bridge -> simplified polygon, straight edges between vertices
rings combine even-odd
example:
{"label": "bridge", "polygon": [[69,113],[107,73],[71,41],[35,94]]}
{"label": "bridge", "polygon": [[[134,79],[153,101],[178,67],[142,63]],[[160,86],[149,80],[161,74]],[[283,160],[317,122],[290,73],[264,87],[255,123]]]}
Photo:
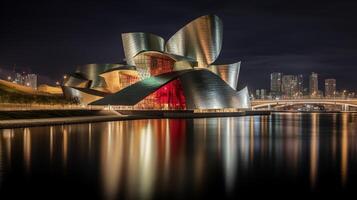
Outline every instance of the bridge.
{"label": "bridge", "polygon": [[356,108],[357,110],[357,99],[285,99],[273,100],[269,99],[271,100],[253,100],[251,103],[253,111],[254,110],[265,109],[269,110],[274,109],[280,109],[288,106],[301,105],[323,105],[336,106],[340,106],[341,110],[344,111],[349,111],[351,107],[352,108]]}

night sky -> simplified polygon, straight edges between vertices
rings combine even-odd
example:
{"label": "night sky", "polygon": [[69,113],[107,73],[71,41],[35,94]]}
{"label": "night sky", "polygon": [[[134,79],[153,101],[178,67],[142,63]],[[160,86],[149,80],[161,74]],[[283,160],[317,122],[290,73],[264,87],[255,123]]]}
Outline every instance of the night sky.
{"label": "night sky", "polygon": [[320,73],[321,81],[325,78],[337,78],[337,88],[357,89],[357,1],[351,0],[320,1],[316,0],[300,0],[295,2],[290,0],[234,0],[230,1],[218,0],[177,0],[171,1],[167,0],[91,1],[11,1],[0,1],[0,65],[4,69],[11,69],[14,63],[20,69],[24,69],[43,75],[41,79],[53,82],[65,73],[73,71],[76,64],[97,63],[112,63],[121,62],[124,56],[121,41],[121,33],[138,31],[155,33],[167,39],[188,22],[202,15],[209,14],[217,14],[224,22],[223,47],[218,63],[242,61],[241,75],[239,83],[241,87],[247,84],[251,88],[269,88],[269,72],[280,71],[287,74],[296,74],[301,73],[307,76],[312,71]]}

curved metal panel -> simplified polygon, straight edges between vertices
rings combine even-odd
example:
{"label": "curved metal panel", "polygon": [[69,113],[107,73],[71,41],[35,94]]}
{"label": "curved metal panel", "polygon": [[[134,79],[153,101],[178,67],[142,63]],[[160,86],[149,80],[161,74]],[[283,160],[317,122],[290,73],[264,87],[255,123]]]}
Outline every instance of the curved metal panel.
{"label": "curved metal panel", "polygon": [[[139,78],[139,75],[137,71],[132,68],[128,68],[120,67],[121,68],[117,68],[110,70],[109,70],[99,75],[104,78],[105,81],[107,86],[105,89],[111,93],[115,93],[131,84],[135,83]],[[123,80],[123,75],[125,79],[125,77],[130,77],[138,79],[134,81]]]}
{"label": "curved metal panel", "polygon": [[241,102],[242,100],[237,92],[234,90],[224,81],[217,75],[208,70],[201,69],[203,70],[197,70],[193,73],[186,73],[179,77],[179,81],[180,79],[184,89],[186,100],[186,105],[188,109],[210,109],[233,108],[243,108],[245,102]]}
{"label": "curved metal panel", "polygon": [[114,94],[109,95],[102,99],[92,103],[94,105],[135,105],[147,96],[154,92],[162,86],[171,81],[175,79],[180,75],[194,70],[189,70],[175,71],[155,76],[153,76],[148,78],[129,86]]}
{"label": "curved metal panel", "polygon": [[191,58],[196,59],[198,63],[198,67],[206,67],[217,59],[221,50],[222,45],[223,29],[223,25],[221,21],[217,16],[213,15],[207,15],[198,18],[194,20],[182,28],[171,37],[167,42],[165,46],[165,50],[166,52]]}
{"label": "curved metal panel", "polygon": [[126,62],[131,65],[135,65],[133,58],[139,53],[143,51],[164,51],[164,40],[162,37],[149,33],[138,32],[134,32],[132,33],[123,33],[122,36],[122,40]]}
{"label": "curved metal panel", "polygon": [[213,72],[219,76],[225,81],[235,90],[237,89],[238,80],[240,68],[241,61],[236,63],[230,64],[214,65],[210,65],[208,68]]}
{"label": "curved metal panel", "polygon": [[220,77],[208,70],[202,69],[192,69],[188,70],[176,71],[152,77],[151,77],[127,87],[116,93],[105,97],[92,103],[94,105],[130,105],[132,106],[138,103],[146,97],[154,92],[164,85],[173,80],[180,79],[185,95],[187,109],[209,109],[232,108],[247,108],[249,103],[248,93],[246,89],[239,92],[234,91],[225,81],[223,81]]}
{"label": "curved metal panel", "polygon": [[251,104],[249,94],[248,87],[246,87],[244,88],[238,92],[237,93],[240,104],[240,108],[247,108],[245,109],[251,108]]}
{"label": "curved metal panel", "polygon": [[114,67],[101,73],[102,74],[107,73],[112,71],[121,70],[134,70],[132,71],[136,70],[136,67],[131,65],[119,65],[121,66]]}
{"label": "curved metal panel", "polygon": [[79,65],[77,68],[76,72],[85,78],[91,81],[89,87],[90,88],[94,89],[101,90],[105,91],[106,84],[103,77],[100,77],[99,75],[104,72],[113,68],[115,68],[121,66],[120,64],[87,64],[83,65]]}
{"label": "curved metal panel", "polygon": [[71,75],[68,75],[70,76],[66,79],[65,80],[63,85],[65,86],[74,87],[83,88],[87,88],[89,86],[90,82],[90,81],[79,76],[75,74]]}
{"label": "curved metal panel", "polygon": [[63,93],[65,97],[70,99],[74,99],[78,100],[80,104],[88,104],[94,101],[98,100],[102,98],[106,95],[106,93],[100,92],[93,90],[80,88],[76,88],[72,87],[62,86]]}

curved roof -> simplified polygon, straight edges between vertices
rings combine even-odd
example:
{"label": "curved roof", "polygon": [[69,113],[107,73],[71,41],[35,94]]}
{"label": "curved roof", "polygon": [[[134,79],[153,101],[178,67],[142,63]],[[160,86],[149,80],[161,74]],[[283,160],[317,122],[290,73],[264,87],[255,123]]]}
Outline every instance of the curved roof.
{"label": "curved roof", "polygon": [[103,74],[108,73],[113,71],[124,70],[136,70],[136,67],[131,65],[124,65],[116,67],[115,67],[107,70],[99,74]]}
{"label": "curved roof", "polygon": [[235,62],[237,63],[228,64],[224,64],[210,65],[208,68],[213,72],[219,76],[225,81],[235,90],[237,89],[238,78],[239,76],[240,66],[241,62]]}
{"label": "curved roof", "polygon": [[123,33],[122,35],[122,39],[125,57],[128,64],[132,65],[136,65],[135,64],[132,58],[140,52],[145,51],[164,51],[164,39],[161,37],[154,34],[149,33],[137,32],[134,32],[130,33]]}
{"label": "curved roof", "polygon": [[165,46],[165,51],[169,53],[191,58],[195,59],[198,63],[198,67],[206,67],[217,59],[221,50],[222,45],[223,29],[223,25],[220,19],[215,15],[206,15],[198,18],[194,20],[182,28],[171,37],[167,42]]}

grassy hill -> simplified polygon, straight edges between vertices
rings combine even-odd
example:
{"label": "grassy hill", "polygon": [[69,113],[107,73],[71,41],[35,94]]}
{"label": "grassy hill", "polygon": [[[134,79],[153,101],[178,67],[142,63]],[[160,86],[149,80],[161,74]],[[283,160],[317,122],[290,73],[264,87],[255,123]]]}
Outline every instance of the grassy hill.
{"label": "grassy hill", "polygon": [[66,99],[61,95],[58,95],[42,93],[37,92],[31,88],[19,85],[6,81],[0,80],[0,103],[18,103],[29,104],[33,103],[44,104],[72,104],[77,102]]}

